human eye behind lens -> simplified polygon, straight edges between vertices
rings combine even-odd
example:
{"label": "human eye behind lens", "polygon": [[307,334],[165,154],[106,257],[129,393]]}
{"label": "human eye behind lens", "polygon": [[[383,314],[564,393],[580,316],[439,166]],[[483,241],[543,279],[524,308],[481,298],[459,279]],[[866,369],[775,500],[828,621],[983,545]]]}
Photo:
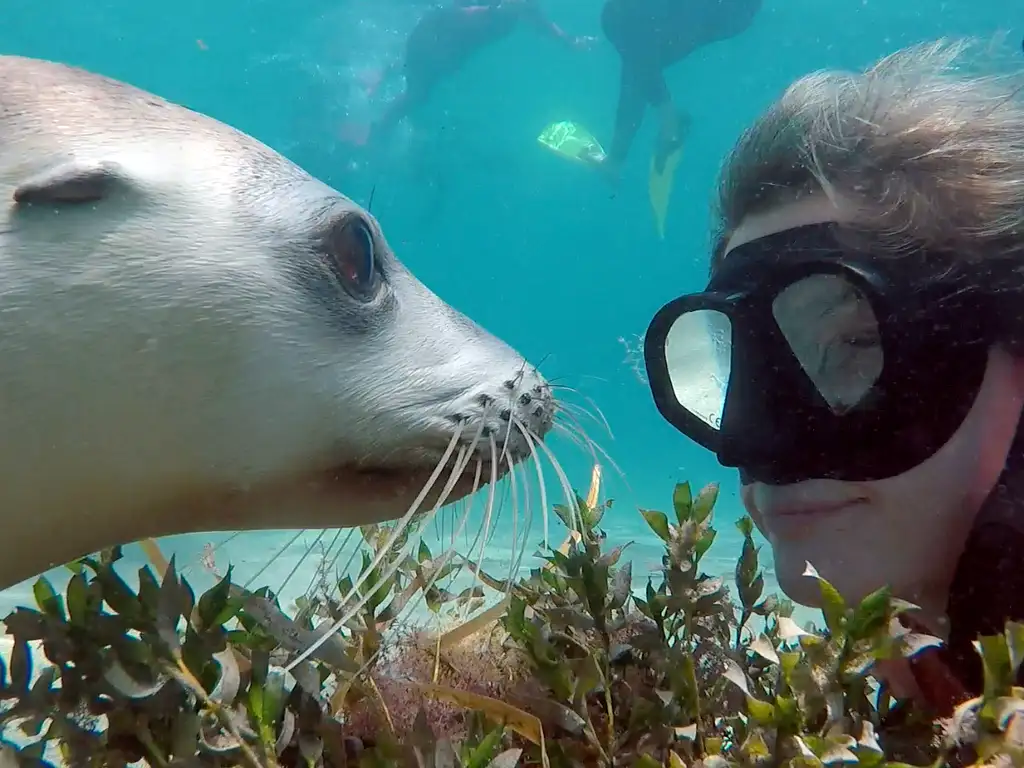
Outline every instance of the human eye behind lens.
{"label": "human eye behind lens", "polygon": [[880,346],[880,338],[875,328],[868,331],[846,334],[837,339],[840,345],[849,347],[858,350],[873,349]]}
{"label": "human eye behind lens", "polygon": [[863,358],[865,354],[880,348],[880,338],[876,329],[869,329],[845,331],[840,329],[834,332],[826,345],[819,369],[821,373],[830,373],[841,372],[851,365],[856,363]]}

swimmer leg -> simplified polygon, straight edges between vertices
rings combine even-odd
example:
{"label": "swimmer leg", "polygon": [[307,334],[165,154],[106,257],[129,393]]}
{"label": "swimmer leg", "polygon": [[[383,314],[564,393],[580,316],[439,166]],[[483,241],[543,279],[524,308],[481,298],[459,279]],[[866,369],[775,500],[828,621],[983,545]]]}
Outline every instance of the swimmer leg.
{"label": "swimmer leg", "polygon": [[392,61],[379,70],[370,73],[364,77],[364,83],[365,91],[368,96],[373,96],[381,86],[391,78],[399,66],[398,62]]}
{"label": "swimmer leg", "polygon": [[401,120],[411,114],[427,102],[433,90],[436,80],[432,74],[414,70],[406,66],[406,86],[404,91],[389,104],[381,118],[371,126],[368,143],[372,144],[381,141],[385,141]]}
{"label": "swimmer leg", "polygon": [[659,73],[656,83],[652,81],[650,95],[650,103],[657,111],[659,119],[659,126],[657,142],[655,153],[655,164],[657,169],[660,173],[668,157],[682,145],[689,128],[690,120],[686,113],[678,111],[672,99],[663,75]]}
{"label": "swimmer leg", "polygon": [[607,159],[611,169],[616,170],[622,166],[644,118],[649,99],[643,70],[623,59],[621,69],[620,82],[614,132]]}

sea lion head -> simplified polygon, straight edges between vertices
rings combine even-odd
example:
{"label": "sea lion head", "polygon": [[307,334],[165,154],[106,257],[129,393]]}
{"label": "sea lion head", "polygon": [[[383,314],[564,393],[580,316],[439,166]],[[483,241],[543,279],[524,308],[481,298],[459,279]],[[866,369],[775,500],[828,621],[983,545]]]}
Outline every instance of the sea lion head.
{"label": "sea lion head", "polygon": [[[374,216],[249,135],[131,86],[57,63],[0,56],[0,431],[0,500],[5,528],[0,584],[7,584],[105,545],[176,532],[348,526],[401,517],[414,507],[462,497],[535,453],[553,423],[557,407],[549,385],[520,354],[441,300],[400,263]],[[437,475],[432,491],[420,497],[429,476]]]}

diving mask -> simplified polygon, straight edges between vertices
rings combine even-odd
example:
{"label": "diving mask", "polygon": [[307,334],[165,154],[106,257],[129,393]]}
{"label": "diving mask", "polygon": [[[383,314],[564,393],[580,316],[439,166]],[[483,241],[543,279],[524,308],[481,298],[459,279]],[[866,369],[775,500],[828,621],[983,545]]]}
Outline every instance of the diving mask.
{"label": "diving mask", "polygon": [[953,436],[972,406],[984,377],[990,348],[1008,335],[1003,311],[1010,296],[1020,303],[1019,262],[998,258],[971,265],[951,254],[923,251],[887,256],[855,252],[839,243],[835,222],[786,230],[735,247],[714,272],[705,292],[676,298],[657,311],[645,336],[645,361],[655,405],[666,420],[691,439],[715,453],[723,466],[739,468],[744,480],[780,485],[819,477],[861,482],[901,474],[929,458]]}

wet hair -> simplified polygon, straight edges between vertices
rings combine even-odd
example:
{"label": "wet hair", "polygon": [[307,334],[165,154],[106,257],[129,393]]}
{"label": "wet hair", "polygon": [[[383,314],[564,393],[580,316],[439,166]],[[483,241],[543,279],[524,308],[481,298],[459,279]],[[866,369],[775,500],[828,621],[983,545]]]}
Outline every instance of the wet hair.
{"label": "wet hair", "polygon": [[1017,248],[1024,252],[1024,78],[1014,74],[981,74],[969,70],[965,60],[969,41],[942,41],[909,48],[884,58],[862,73],[822,72],[807,75],[791,85],[742,136],[728,158],[721,175],[712,266],[721,258],[730,235],[744,218],[819,191],[854,208],[854,221],[846,235],[877,252],[898,252],[913,245],[940,246],[972,259]]}

